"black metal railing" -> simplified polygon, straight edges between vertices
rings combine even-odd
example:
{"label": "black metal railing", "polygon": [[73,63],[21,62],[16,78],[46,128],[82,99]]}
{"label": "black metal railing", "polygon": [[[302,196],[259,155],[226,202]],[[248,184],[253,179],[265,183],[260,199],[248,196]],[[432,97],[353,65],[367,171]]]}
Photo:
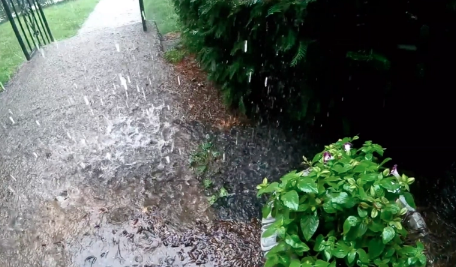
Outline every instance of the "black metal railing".
{"label": "black metal railing", "polygon": [[147,28],[145,16],[144,5],[143,0],[139,0],[139,4],[140,8],[141,17],[143,29],[145,31],[147,31]]}
{"label": "black metal railing", "polygon": [[27,60],[29,60],[40,47],[54,41],[54,39],[51,32],[41,5],[37,0],[0,0],[4,8],[4,11],[12,27],[21,48]]}

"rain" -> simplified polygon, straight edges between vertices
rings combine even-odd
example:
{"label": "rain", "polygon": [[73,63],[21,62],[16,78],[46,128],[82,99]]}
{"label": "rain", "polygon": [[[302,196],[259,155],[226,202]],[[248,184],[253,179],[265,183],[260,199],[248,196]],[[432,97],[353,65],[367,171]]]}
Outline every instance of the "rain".
{"label": "rain", "polygon": [[[194,119],[186,92],[206,91],[212,85],[179,71],[179,64],[173,65],[164,60],[166,42],[150,18],[147,22],[147,31],[143,31],[142,18],[147,20],[147,14],[139,9],[138,0],[62,0],[54,5],[80,12],[79,3],[93,3],[75,35],[63,35],[43,45],[36,46],[36,55],[30,55],[5,84],[0,82],[0,183],[1,210],[0,219],[3,230],[0,234],[0,266],[120,266],[188,267],[197,266],[220,266],[259,267],[264,265],[264,256],[260,246],[261,224],[261,210],[264,200],[257,197],[255,188],[266,177],[279,178],[291,170],[300,168],[303,155],[310,156],[321,150],[321,144],[309,143],[307,134],[284,128],[285,123],[275,119],[265,123],[259,114],[259,123],[249,124],[223,118],[214,123],[209,119],[219,115],[201,105],[195,107],[210,120]],[[280,83],[266,74],[263,88],[268,100],[264,105],[274,107],[283,95],[275,96],[270,95]],[[435,229],[440,223],[449,229],[454,229],[441,218],[452,214],[435,212],[438,219],[428,227]],[[241,38],[238,49],[242,53],[250,53],[256,46]],[[206,152],[207,166],[192,165],[199,152]],[[441,199],[446,211],[454,209],[454,197]],[[248,69],[246,80],[249,84],[260,76]],[[64,25],[63,21],[53,21],[50,15],[48,22],[51,29]],[[200,104],[213,103],[213,99],[201,97]],[[349,101],[349,96],[337,96],[342,102]],[[446,188],[446,196],[452,195],[453,188]],[[317,123],[316,128],[327,128],[327,124]],[[330,118],[328,110],[322,117]],[[429,241],[441,244],[441,239]]]}

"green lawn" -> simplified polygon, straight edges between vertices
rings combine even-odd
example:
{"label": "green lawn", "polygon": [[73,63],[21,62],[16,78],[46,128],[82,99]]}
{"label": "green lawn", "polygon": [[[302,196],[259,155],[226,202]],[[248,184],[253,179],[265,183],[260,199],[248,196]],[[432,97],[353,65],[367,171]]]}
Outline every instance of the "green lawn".
{"label": "green lawn", "polygon": [[175,12],[173,4],[171,0],[144,0],[145,15],[147,20],[152,20],[156,22],[158,27],[161,34],[165,34],[170,32],[174,32],[179,30],[178,19],[177,15]]}
{"label": "green lawn", "polygon": [[[56,40],[60,40],[74,36],[78,31],[99,0],[77,0],[59,4],[45,8],[44,11],[53,35]],[[20,65],[25,61],[25,58],[9,22],[0,24],[0,82],[5,84],[15,72]]]}

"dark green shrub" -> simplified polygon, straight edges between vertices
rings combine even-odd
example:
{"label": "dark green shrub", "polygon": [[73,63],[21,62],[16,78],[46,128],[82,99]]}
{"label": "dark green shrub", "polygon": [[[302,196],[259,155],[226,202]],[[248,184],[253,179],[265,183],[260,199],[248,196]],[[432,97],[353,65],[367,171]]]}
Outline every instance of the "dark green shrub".
{"label": "dark green shrub", "polygon": [[263,238],[277,234],[279,243],[267,253],[265,266],[320,267],[353,266],[406,267],[427,265],[423,244],[418,242],[416,246],[407,245],[404,240],[407,234],[402,225],[403,219],[408,210],[397,201],[402,194],[410,205],[414,206],[413,196],[407,191],[415,179],[404,175],[400,176],[395,166],[391,171],[383,167],[391,158],[387,158],[380,162],[384,149],[368,140],[360,149],[352,148],[350,142],[356,138],[346,138],[326,147],[322,153],[317,154],[311,162],[304,158],[306,164],[310,168],[308,172],[291,172],[282,177],[279,182],[268,183],[267,178],[259,187],[258,195],[267,195],[271,197],[263,209],[264,219],[270,214],[277,220],[264,232]]}
{"label": "dark green shrub", "polygon": [[[354,90],[364,82],[359,77],[369,72],[368,82],[376,97],[384,95],[385,88],[389,88],[390,58],[401,42],[416,44],[415,36],[410,37],[406,32],[418,32],[419,26],[409,22],[403,15],[408,7],[404,7],[405,1],[371,1],[367,4],[357,1],[303,0],[174,0],[177,12],[184,26],[187,39],[210,78],[220,85],[227,104],[232,105],[254,116],[260,110],[265,114],[275,117],[285,113],[293,120],[302,120],[307,117],[311,121],[318,115],[326,116],[331,109],[340,108],[342,96],[351,94],[348,86]],[[402,20],[406,26],[398,28],[395,23]],[[388,31],[394,38],[387,36]]]}

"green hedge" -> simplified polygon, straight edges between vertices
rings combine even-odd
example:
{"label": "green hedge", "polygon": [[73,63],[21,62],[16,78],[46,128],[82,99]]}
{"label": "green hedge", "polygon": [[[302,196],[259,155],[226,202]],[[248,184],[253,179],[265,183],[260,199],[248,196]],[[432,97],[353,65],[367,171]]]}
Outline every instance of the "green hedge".
{"label": "green hedge", "polygon": [[[436,9],[429,8],[430,1],[383,0],[367,1],[343,0],[173,0],[178,14],[185,28],[186,37],[210,78],[220,85],[227,103],[251,115],[262,115],[275,118],[284,116],[294,121],[323,122],[330,112],[337,110],[337,118],[350,117],[352,109],[343,98],[355,96],[362,100],[366,97],[374,99],[371,103],[364,103],[371,108],[381,107],[390,90],[395,61],[407,62],[413,57],[413,63],[407,66],[418,81],[423,77],[424,69],[421,55],[427,35],[431,12],[441,15],[442,22],[447,13],[440,12],[449,10],[454,13],[454,4],[449,0],[435,2]],[[359,88],[366,88],[361,94]],[[418,21],[417,16],[424,19]]]}

